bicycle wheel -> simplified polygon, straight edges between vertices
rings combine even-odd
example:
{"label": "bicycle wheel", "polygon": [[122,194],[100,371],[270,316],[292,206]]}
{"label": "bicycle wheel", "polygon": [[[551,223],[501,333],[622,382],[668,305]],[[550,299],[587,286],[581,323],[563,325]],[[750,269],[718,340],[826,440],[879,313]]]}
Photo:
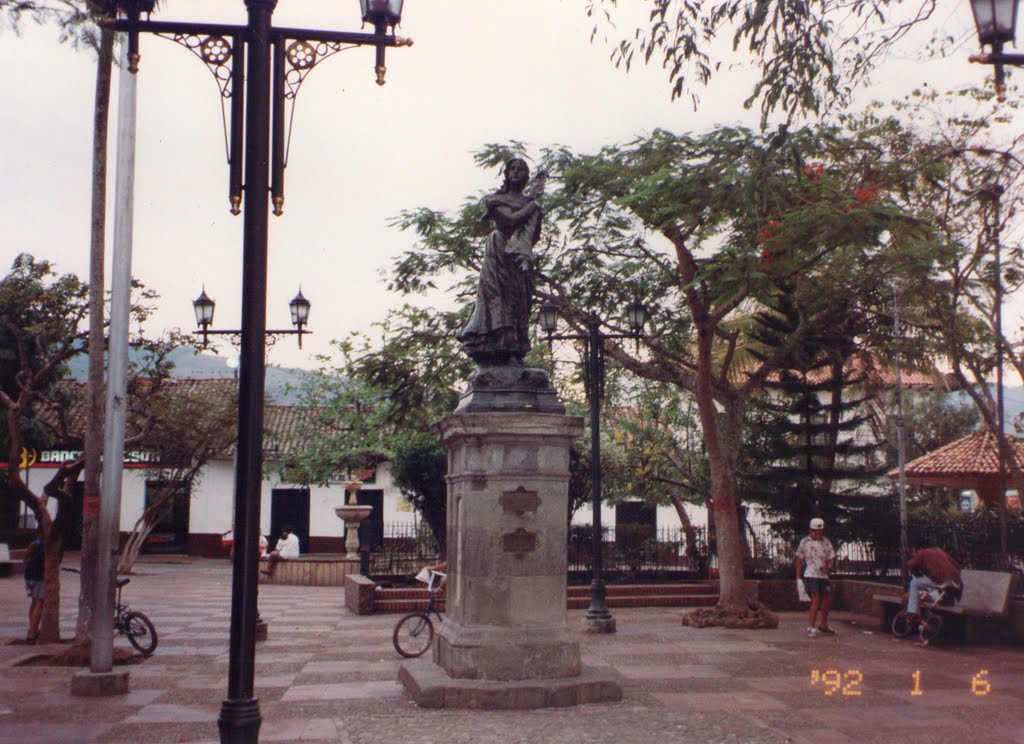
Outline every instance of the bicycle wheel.
{"label": "bicycle wheel", "polygon": [[404,657],[411,658],[420,656],[430,648],[434,632],[433,625],[429,617],[425,613],[417,612],[404,616],[395,627],[393,635],[393,644],[398,653]]}
{"label": "bicycle wheel", "polygon": [[892,634],[897,637],[903,638],[911,634],[915,627],[915,622],[906,611],[900,611],[893,619],[891,626]]}
{"label": "bicycle wheel", "polygon": [[125,616],[124,631],[133,647],[144,655],[152,654],[158,643],[157,631],[147,616],[140,612],[131,611]]}
{"label": "bicycle wheel", "polygon": [[922,641],[927,642],[931,641],[939,635],[942,629],[943,623],[941,616],[935,614],[931,614],[922,619],[920,629],[920,637]]}

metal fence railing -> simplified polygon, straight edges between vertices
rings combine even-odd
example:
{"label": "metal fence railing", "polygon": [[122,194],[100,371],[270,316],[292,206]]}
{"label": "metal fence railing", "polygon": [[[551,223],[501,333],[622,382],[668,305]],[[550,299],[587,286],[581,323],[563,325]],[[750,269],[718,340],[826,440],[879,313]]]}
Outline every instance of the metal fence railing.
{"label": "metal fence railing", "polygon": [[[698,524],[687,530],[678,527],[654,529],[644,525],[619,525],[604,528],[602,538],[603,569],[608,580],[691,580],[715,577],[717,570],[714,538],[709,541],[706,527]],[[985,522],[970,525],[968,529],[950,528],[948,524],[917,519],[911,532],[911,541],[942,547],[965,567],[999,570],[1024,571],[1024,541],[1016,531],[1011,531],[1010,550],[1006,556],[998,551],[998,524]],[[427,565],[441,560],[430,527],[422,522],[416,525],[384,524],[383,550],[371,554],[370,574],[376,577],[410,577]],[[744,535],[747,551],[744,567],[749,578],[788,578],[793,576],[795,543],[778,535],[768,523],[745,527]],[[899,549],[861,541],[838,544],[835,575],[894,581],[900,578],[902,564]],[[571,579],[585,581],[592,571],[594,551],[592,526],[588,525],[570,525],[567,549],[568,571]]]}

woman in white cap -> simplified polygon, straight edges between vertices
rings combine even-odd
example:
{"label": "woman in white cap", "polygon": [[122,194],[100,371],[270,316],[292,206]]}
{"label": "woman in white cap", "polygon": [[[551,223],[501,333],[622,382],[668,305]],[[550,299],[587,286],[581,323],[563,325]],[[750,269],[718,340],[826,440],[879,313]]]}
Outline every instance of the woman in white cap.
{"label": "woman in white cap", "polygon": [[[814,518],[809,522],[810,534],[802,539],[796,552],[796,572],[798,579],[802,579],[806,591],[810,598],[807,636],[814,637],[819,632],[826,634],[836,634],[827,621],[831,605],[831,595],[829,583],[829,575],[835,559],[835,552],[830,541],[823,536],[824,522],[821,518]],[[815,623],[819,608],[821,612],[821,625],[816,627]]]}

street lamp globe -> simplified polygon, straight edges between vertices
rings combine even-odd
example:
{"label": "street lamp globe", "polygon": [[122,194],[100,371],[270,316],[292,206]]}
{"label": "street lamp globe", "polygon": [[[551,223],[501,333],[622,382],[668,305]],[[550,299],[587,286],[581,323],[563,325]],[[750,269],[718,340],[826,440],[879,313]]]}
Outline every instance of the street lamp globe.
{"label": "street lamp globe", "polygon": [[300,328],[308,322],[309,313],[311,304],[303,295],[300,288],[298,293],[289,303],[291,315],[291,320],[294,325]]}
{"label": "street lamp globe", "polygon": [[648,315],[646,307],[638,301],[634,301],[627,306],[625,312],[625,316],[629,327],[632,332],[639,335],[643,331]]}
{"label": "street lamp globe", "polygon": [[194,300],[193,304],[197,325],[204,328],[209,326],[213,320],[215,306],[215,302],[205,293],[205,288],[202,289],[201,295]]}
{"label": "street lamp globe", "polygon": [[360,0],[363,23],[382,24],[392,26],[400,24],[404,0]]}
{"label": "street lamp globe", "polygon": [[539,323],[543,331],[550,336],[557,330],[558,322],[558,314],[556,306],[551,301],[547,300],[540,305],[539,312]]}
{"label": "street lamp globe", "polygon": [[1018,6],[1019,0],[970,0],[981,45],[1000,45],[1014,40]]}

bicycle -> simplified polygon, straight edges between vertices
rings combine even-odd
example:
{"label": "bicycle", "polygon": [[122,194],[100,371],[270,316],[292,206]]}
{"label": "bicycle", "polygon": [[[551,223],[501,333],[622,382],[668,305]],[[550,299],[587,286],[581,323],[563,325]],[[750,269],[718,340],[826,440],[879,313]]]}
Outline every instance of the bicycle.
{"label": "bicycle", "polygon": [[407,614],[400,619],[396,625],[393,634],[393,644],[397,652],[404,657],[413,658],[421,656],[430,648],[434,634],[434,627],[430,616],[432,612],[440,623],[443,619],[440,613],[435,607],[435,600],[440,594],[441,586],[434,587],[435,581],[438,577],[445,578],[447,574],[436,571],[430,571],[427,586],[429,593],[429,599],[425,609]]}
{"label": "bicycle", "polygon": [[[122,603],[121,596],[123,587],[130,582],[130,577],[116,580],[117,592],[113,625],[113,631],[126,636],[133,647],[141,653],[148,656],[154,652],[158,642],[158,637],[154,625],[144,613],[137,611],[133,611],[126,605]],[[62,571],[80,574],[80,569],[72,567],[62,567]]]}
{"label": "bicycle", "polygon": [[123,578],[116,581],[117,593],[113,628],[117,632],[126,636],[133,647],[142,654],[148,656],[154,652],[158,642],[158,637],[154,625],[144,613],[132,610],[121,601],[122,588],[130,582],[130,578]]}
{"label": "bicycle", "polygon": [[939,636],[943,627],[943,619],[940,613],[933,611],[935,605],[945,603],[952,604],[956,596],[957,586],[949,581],[936,588],[922,589],[918,590],[919,602],[919,610],[917,616],[913,617],[904,609],[897,613],[892,622],[891,627],[893,635],[899,638],[907,637],[916,630],[922,642],[927,643]]}

